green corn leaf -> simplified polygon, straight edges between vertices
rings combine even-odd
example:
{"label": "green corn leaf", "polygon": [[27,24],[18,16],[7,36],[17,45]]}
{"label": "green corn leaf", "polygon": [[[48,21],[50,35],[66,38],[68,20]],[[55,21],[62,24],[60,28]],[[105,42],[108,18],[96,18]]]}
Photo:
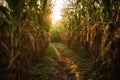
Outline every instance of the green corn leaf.
{"label": "green corn leaf", "polygon": [[112,17],[111,9],[111,5],[110,0],[103,0],[103,7],[104,5],[105,14],[108,18],[109,19],[113,18]]}
{"label": "green corn leaf", "polygon": [[21,12],[21,10],[22,12],[25,5],[25,0],[6,0],[6,2],[7,2],[10,9],[13,15],[15,15],[19,16]]}
{"label": "green corn leaf", "polygon": [[0,11],[8,20],[10,18],[9,13],[9,11],[6,7],[0,6]]}

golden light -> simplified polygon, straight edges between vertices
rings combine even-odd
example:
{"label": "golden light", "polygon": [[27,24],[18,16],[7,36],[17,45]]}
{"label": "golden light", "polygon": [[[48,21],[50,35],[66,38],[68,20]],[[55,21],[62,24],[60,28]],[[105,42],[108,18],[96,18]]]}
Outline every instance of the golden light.
{"label": "golden light", "polygon": [[54,12],[54,14],[52,16],[52,23],[54,24],[56,21],[61,19],[62,18],[60,13],[56,12]]}
{"label": "golden light", "polygon": [[56,24],[54,23],[62,18],[61,14],[61,10],[63,6],[63,0],[52,0],[53,5],[54,3],[53,10],[51,18],[52,16],[52,24]]}

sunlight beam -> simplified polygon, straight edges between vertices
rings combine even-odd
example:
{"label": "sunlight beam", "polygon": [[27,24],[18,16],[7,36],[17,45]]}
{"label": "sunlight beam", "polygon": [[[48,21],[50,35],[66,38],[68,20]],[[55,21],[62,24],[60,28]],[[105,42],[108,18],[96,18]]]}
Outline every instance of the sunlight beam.
{"label": "sunlight beam", "polygon": [[54,4],[53,8],[52,12],[53,11],[51,18],[52,16],[52,24],[55,24],[56,22],[57,21],[61,19],[62,19],[61,12],[61,10],[63,6],[63,0],[52,0],[53,5]]}

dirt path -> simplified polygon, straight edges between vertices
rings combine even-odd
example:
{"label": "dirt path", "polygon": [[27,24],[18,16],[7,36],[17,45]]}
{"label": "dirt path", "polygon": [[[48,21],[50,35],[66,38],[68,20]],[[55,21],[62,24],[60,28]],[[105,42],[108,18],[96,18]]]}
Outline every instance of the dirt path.
{"label": "dirt path", "polygon": [[[58,60],[56,62],[55,66],[58,71],[57,75],[54,77],[54,80],[79,80],[81,79],[77,78],[77,72],[76,67],[72,67],[72,63],[71,65],[72,62],[69,58],[67,54],[66,52],[65,54],[65,50],[61,50],[57,47],[55,46],[54,48],[56,52],[56,54],[58,58]],[[75,65],[74,64],[74,66],[75,66]]]}
{"label": "dirt path", "polygon": [[77,55],[68,48],[63,44],[59,43],[54,43],[50,44],[50,45],[46,51],[45,55],[43,57],[40,62],[36,65],[32,66],[30,70],[30,80],[84,80],[79,78],[80,77],[80,73],[78,68],[78,64],[76,63]]}

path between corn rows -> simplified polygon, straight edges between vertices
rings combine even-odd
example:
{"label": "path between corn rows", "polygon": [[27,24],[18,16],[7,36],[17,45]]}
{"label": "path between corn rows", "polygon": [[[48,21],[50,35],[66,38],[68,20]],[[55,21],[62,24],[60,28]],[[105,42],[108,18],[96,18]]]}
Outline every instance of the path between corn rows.
{"label": "path between corn rows", "polygon": [[33,65],[33,69],[31,69],[31,75],[30,80],[81,80],[79,74],[77,64],[75,64],[74,58],[78,58],[78,56],[73,53],[75,52],[73,52],[63,45],[64,44],[58,43],[54,43],[50,44],[51,48],[46,51],[45,56],[37,66],[38,67],[34,66]]}
{"label": "path between corn rows", "polygon": [[54,48],[56,52],[58,59],[59,60],[57,60],[55,65],[57,70],[59,71],[58,75],[57,75],[55,80],[78,80],[76,74],[76,66],[75,68],[71,68],[71,61],[67,55],[65,54],[68,54],[64,52],[66,51],[59,49],[59,47],[55,46]]}

